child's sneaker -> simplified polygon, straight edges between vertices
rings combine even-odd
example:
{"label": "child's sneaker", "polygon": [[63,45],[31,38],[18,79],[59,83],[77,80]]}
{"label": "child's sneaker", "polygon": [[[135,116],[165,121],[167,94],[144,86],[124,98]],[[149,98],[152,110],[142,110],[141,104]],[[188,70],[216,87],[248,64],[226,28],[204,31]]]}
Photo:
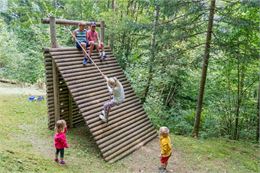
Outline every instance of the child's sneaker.
{"label": "child's sneaker", "polygon": [[85,56],[83,59],[83,65],[86,65],[87,63],[87,58]]}
{"label": "child's sneaker", "polygon": [[104,54],[103,54],[100,59],[101,61],[105,60],[107,56]]}
{"label": "child's sneaker", "polygon": [[166,168],[160,167],[159,168],[159,173],[167,173],[167,172]]}
{"label": "child's sneaker", "polygon": [[58,163],[59,163],[59,160],[58,159],[54,159],[55,162]]}
{"label": "child's sneaker", "polygon": [[61,165],[65,165],[65,161],[61,160],[63,161],[60,161],[60,163]]}
{"label": "child's sneaker", "polygon": [[107,118],[106,120],[104,109],[99,116],[99,117],[103,122],[107,122]]}
{"label": "child's sneaker", "polygon": [[92,64],[93,63],[91,59],[89,59],[89,63]]}
{"label": "child's sneaker", "polygon": [[107,56],[104,52],[103,56],[103,60],[104,60],[108,57]]}

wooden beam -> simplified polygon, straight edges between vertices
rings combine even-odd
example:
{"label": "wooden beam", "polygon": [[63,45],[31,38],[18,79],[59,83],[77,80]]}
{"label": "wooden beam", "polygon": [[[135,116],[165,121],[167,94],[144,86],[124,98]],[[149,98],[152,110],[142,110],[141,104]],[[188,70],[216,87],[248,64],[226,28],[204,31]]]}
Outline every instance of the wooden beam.
{"label": "wooden beam", "polygon": [[53,88],[54,100],[54,104],[55,120],[55,124],[59,119],[60,121],[60,107],[59,92],[59,81],[58,70],[56,66],[56,64],[54,60],[55,59],[52,59],[52,63],[53,77]]}
{"label": "wooden beam", "polygon": [[55,25],[56,22],[55,17],[53,17],[51,16],[49,21],[50,25],[50,30],[51,44],[52,49],[53,48],[57,48],[58,46],[56,35],[56,25],[55,27],[56,23]]}
{"label": "wooden beam", "polygon": [[70,92],[69,92],[68,96],[69,94],[68,98],[69,96],[69,114],[68,112],[69,120],[69,127],[72,128],[73,127],[73,123],[72,110],[72,96]]}
{"label": "wooden beam", "polygon": [[[71,20],[61,19],[57,19],[55,20],[56,24],[65,25],[74,25],[78,26],[77,25],[82,22],[86,24],[86,25],[90,25],[92,23],[90,22],[83,21]],[[49,24],[50,22],[50,18],[44,18],[43,20],[42,18],[42,23],[45,24]],[[96,26],[99,27],[101,26],[100,22],[96,22]]]}

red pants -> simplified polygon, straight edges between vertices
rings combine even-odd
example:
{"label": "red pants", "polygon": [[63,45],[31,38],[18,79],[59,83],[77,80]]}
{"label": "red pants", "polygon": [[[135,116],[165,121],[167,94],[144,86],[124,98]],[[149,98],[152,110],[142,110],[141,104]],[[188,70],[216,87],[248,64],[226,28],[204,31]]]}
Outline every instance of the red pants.
{"label": "red pants", "polygon": [[168,160],[170,157],[171,156],[164,157],[162,155],[160,159],[161,163],[162,164],[166,164],[167,165],[168,164]]}

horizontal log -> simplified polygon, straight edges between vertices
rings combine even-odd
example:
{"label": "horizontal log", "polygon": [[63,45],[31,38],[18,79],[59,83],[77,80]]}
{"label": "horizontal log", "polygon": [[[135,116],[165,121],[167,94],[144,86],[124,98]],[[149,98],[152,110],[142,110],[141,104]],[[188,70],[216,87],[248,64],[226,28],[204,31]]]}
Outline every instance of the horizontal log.
{"label": "horizontal log", "polygon": [[[88,81],[93,81],[103,79],[105,82],[105,80],[101,75],[91,74],[81,74],[83,75],[79,75],[70,77],[66,77],[66,82],[78,80],[84,79],[88,79]],[[119,79],[125,77],[125,75],[123,74],[115,76],[118,78],[116,79]]]}
{"label": "horizontal log", "polygon": [[[97,88],[95,90],[95,88],[88,90],[80,92],[82,94],[80,94],[76,96],[74,95],[73,97],[78,100],[79,99],[91,98],[92,97],[101,96],[98,98],[104,98],[104,96],[107,100],[109,98],[108,96],[108,92],[107,87],[101,87]],[[126,91],[130,91],[129,90],[131,91],[131,87],[129,86],[127,87],[125,87],[124,89],[125,91],[125,93],[126,95]],[[128,93],[130,92],[127,92],[127,94]]]}
{"label": "horizontal log", "polygon": [[[81,111],[83,110],[81,109],[80,111],[82,115],[86,121],[93,118],[94,117],[96,117],[100,112],[103,108],[103,105],[101,104],[97,104],[101,106],[100,107],[96,109],[92,110]],[[118,113],[118,111],[122,111],[122,110],[127,108],[132,107],[139,103],[139,100],[135,98],[133,99],[135,100],[130,99],[132,100],[127,101],[127,103],[123,103],[118,107],[114,110],[114,109],[111,110],[110,115],[116,113]]]}
{"label": "horizontal log", "polygon": [[[60,66],[65,66],[69,64],[70,63],[75,65],[76,64],[81,64],[82,66],[82,67],[86,68],[91,65],[89,64],[88,64],[85,66],[84,67],[82,63],[83,59],[83,56],[74,56],[76,57],[72,57],[64,59],[65,58],[61,59],[56,59],[55,62]],[[117,60],[110,58],[109,58],[104,61],[102,61],[100,62],[99,56],[97,59],[93,59],[92,57],[92,59],[98,66],[102,66],[108,64],[113,64],[119,66],[119,63],[118,65]],[[47,65],[46,67],[48,67]]]}
{"label": "horizontal log", "polygon": [[[86,116],[88,116],[88,120],[89,119],[93,118],[98,117],[99,114],[103,107],[104,102],[100,102],[100,103],[89,106],[86,108],[81,108],[80,112],[84,113],[87,112],[87,113],[83,115],[83,117]],[[134,103],[133,102],[132,100],[137,99],[133,97],[128,99],[130,100],[126,103],[128,104],[125,103],[125,107],[126,106]],[[113,111],[112,110],[110,114],[113,115]],[[116,108],[117,107],[113,108],[116,109]],[[98,121],[100,120],[98,119],[97,119]],[[122,105],[121,107],[123,107]],[[88,108],[90,109],[87,109]]]}
{"label": "horizontal log", "polygon": [[[49,52],[49,53],[53,52],[66,51],[77,50],[77,48],[75,47],[61,47],[57,48],[46,48],[42,49],[45,51],[43,52]],[[110,47],[108,46],[103,47],[106,49]]]}
{"label": "horizontal log", "polygon": [[49,114],[48,118],[49,120],[53,120],[53,123],[55,119],[54,112],[50,113],[47,114]]}
{"label": "horizontal log", "polygon": [[[107,125],[112,125],[112,124],[122,120],[122,119],[127,118],[130,114],[134,115],[139,113],[142,112],[143,114],[143,110],[142,106],[138,105],[136,106],[134,106],[126,110],[124,110],[116,114],[113,114],[109,116],[109,124]],[[103,125],[103,122],[99,119],[98,115],[97,117],[91,119],[87,121],[90,129],[92,129],[92,131],[96,131],[101,129],[101,128],[97,126],[102,125]]]}
{"label": "horizontal log", "polygon": [[[92,110],[96,108],[99,108],[103,106],[106,100],[107,102],[108,100],[108,98],[104,98],[105,101],[103,102],[101,102],[91,105],[85,106],[87,107],[83,107],[79,110],[82,112],[89,111],[87,110]],[[137,96],[133,96],[131,97],[127,99],[126,99],[124,103],[126,103],[124,105],[130,101],[137,98],[135,97]]]}
{"label": "horizontal log", "polygon": [[[85,25],[89,25],[92,23],[90,22],[85,21],[73,20],[59,19],[55,19],[55,23],[57,24],[66,25],[64,26],[70,25],[74,25],[78,26],[79,23],[84,23]],[[43,24],[48,24],[50,23],[50,19],[48,18],[43,18],[42,21]],[[100,24],[100,22],[96,22],[96,26],[98,27],[102,26]]]}
{"label": "horizontal log", "polygon": [[[88,73],[87,73],[84,71],[74,71],[69,74],[63,73],[63,77],[66,79],[72,77],[83,75],[84,75],[88,74]],[[119,75],[123,75],[125,74],[121,71],[119,72],[117,72],[113,73],[113,76],[110,75],[110,76],[107,77],[117,77]],[[94,74],[94,75],[98,76],[95,74],[93,72],[93,74],[89,74],[91,76],[88,77],[93,77],[93,75]]]}
{"label": "horizontal log", "polygon": [[[74,111],[73,110],[72,115],[76,117],[79,116],[83,119],[82,115],[78,112],[80,111]],[[73,118],[74,118],[74,117],[73,116]]]}
{"label": "horizontal log", "polygon": [[83,84],[87,86],[91,86],[91,85],[99,83],[103,83],[103,84],[105,83],[105,79],[103,77],[99,76],[98,77],[94,77],[90,78],[86,77],[87,78],[78,79],[67,81],[66,80],[67,85],[71,88],[71,86],[75,85],[76,84]]}
{"label": "horizontal log", "polygon": [[73,115],[73,117],[72,121],[75,122],[82,121],[86,123],[82,117],[83,116],[77,115]]}
{"label": "horizontal log", "polygon": [[60,113],[68,111],[68,107],[65,107],[59,110],[62,112]]}
{"label": "horizontal log", "polygon": [[[143,139],[152,135],[154,131],[153,132],[153,127],[152,129],[150,125],[148,128],[146,128],[144,127],[137,131],[131,134],[125,134],[127,135],[126,138],[128,139],[122,138],[109,146],[106,147],[101,149],[101,152],[104,157],[106,157],[113,154],[114,153],[123,148],[126,146],[130,145],[136,141],[142,139]],[[122,151],[123,153],[123,150]]]}
{"label": "horizontal log", "polygon": [[[55,60],[55,62],[59,62],[65,60],[70,60],[68,59],[74,60],[76,58],[81,57],[81,60],[84,56],[84,55],[82,51],[70,51],[70,53],[64,52],[55,52],[51,53],[52,58],[56,59]],[[95,60],[99,60],[100,58],[99,53],[95,52],[93,52],[91,57],[95,62]],[[113,52],[106,52],[106,55],[108,55],[108,58],[105,60],[109,59],[111,59],[115,60],[115,58],[112,53]]]}
{"label": "horizontal log", "polygon": [[[79,89],[77,91],[77,93],[81,91],[88,91],[86,92],[90,93],[94,90],[89,90],[95,88],[97,92],[99,88],[100,89],[108,91],[107,85],[106,85],[105,81],[102,80],[104,79],[93,81],[87,81],[83,79],[84,80],[78,80],[77,83],[71,83],[69,84],[70,90],[71,91],[72,91],[74,99],[76,100],[77,99],[76,95],[73,94],[76,93],[71,90],[75,89]],[[122,85],[123,85],[124,88],[129,87],[127,86],[131,86],[130,85],[126,79],[121,79],[123,80],[120,80]],[[83,96],[85,95],[81,96],[81,97],[85,97]],[[82,89],[83,88],[85,89]]]}
{"label": "horizontal log", "polygon": [[[66,55],[58,57],[55,57],[55,63],[56,63],[60,65],[67,65],[64,63],[81,63],[82,65],[82,61],[84,56],[79,54],[74,54],[76,55]],[[110,57],[103,61],[100,61],[100,57],[98,56],[92,56],[92,60],[98,65],[102,65],[112,63],[119,65],[117,62],[117,61],[113,56],[107,55]],[[89,65],[88,63],[85,67],[89,66]],[[46,67],[48,67],[47,65]]]}
{"label": "horizontal log", "polygon": [[[103,128],[97,127],[90,129],[93,135],[95,140],[98,140],[111,134],[134,123],[136,124],[137,122],[143,120],[141,119],[146,119],[148,122],[148,118],[143,111],[138,113],[133,115],[116,122],[110,125],[105,123],[102,124]],[[98,129],[100,130],[94,131],[94,129]],[[109,124],[109,121],[108,122]]]}
{"label": "horizontal log", "polygon": [[123,137],[124,137],[125,134],[123,133],[127,132],[131,133],[136,131],[138,129],[142,129],[142,127],[148,125],[148,124],[153,125],[148,121],[146,120],[148,119],[142,119],[141,121],[137,121],[136,124],[134,123],[128,126],[126,127],[128,128],[123,128],[111,134],[104,137],[99,140],[96,141],[96,143],[100,146],[98,147],[102,148],[108,145],[107,141],[111,141],[109,140],[112,139],[116,141],[117,140]]}
{"label": "horizontal log", "polygon": [[118,160],[123,158],[124,157],[128,155],[134,151],[138,149],[153,139],[158,135],[154,134],[150,136],[145,139],[144,139],[139,143],[138,143],[133,146],[132,145],[128,148],[119,154],[117,153],[111,157],[103,158],[107,161],[109,161],[109,163],[113,163]]}
{"label": "horizontal log", "polygon": [[[50,56],[48,57],[62,55],[76,54],[80,53],[83,54],[83,51],[81,50],[76,49],[78,48],[74,48],[74,50],[62,51],[54,52],[46,53],[46,56]],[[111,49],[109,47],[105,47],[104,50],[106,53],[111,53],[112,55]],[[93,55],[97,53],[97,51],[95,51],[91,54]],[[86,49],[89,50],[89,48]]]}
{"label": "horizontal log", "polygon": [[73,127],[78,127],[84,125],[85,125],[87,124],[83,121],[75,121],[77,122],[73,122]]}
{"label": "horizontal log", "polygon": [[[90,114],[95,112],[96,110],[97,112],[99,111],[95,109],[95,110],[88,109],[89,106],[85,107],[84,105],[92,105],[96,105],[96,106],[99,110],[99,107],[102,108],[104,103],[105,103],[105,101],[109,100],[109,97],[101,97],[103,98],[96,99],[91,98],[88,100],[92,101],[93,100],[93,102],[91,102],[91,103],[87,101],[83,102],[80,103],[83,104],[83,106],[82,106],[79,104],[81,108],[80,107],[80,112],[84,114],[83,116],[88,116]],[[137,97],[133,94],[131,93],[130,92],[128,96],[127,94],[127,98],[126,100],[123,104],[126,106],[129,102],[130,101],[134,99],[137,101],[139,101]],[[94,101],[95,100],[95,103]]]}
{"label": "horizontal log", "polygon": [[[96,98],[98,99],[103,97],[107,97],[109,96],[109,92],[107,87],[106,86],[98,85],[94,85],[97,87],[89,87],[88,89],[80,91],[77,92],[77,96],[76,94],[73,94],[74,99],[77,101],[81,100],[82,99],[90,98],[95,97],[99,95],[101,96]],[[126,84],[124,84],[124,90],[125,94],[130,92],[134,92],[133,91],[130,85]],[[106,95],[103,95],[104,94]]]}
{"label": "horizontal log", "polygon": [[[95,105],[102,106],[102,104],[103,104],[107,101],[109,100],[109,96],[105,94],[108,94],[107,93],[97,96],[96,95],[94,100],[94,98],[87,99],[90,101],[86,101],[86,99],[84,99],[84,102],[81,102],[78,107],[81,109],[85,107],[92,106],[90,105]],[[135,96],[136,95],[130,92],[126,92],[125,95],[126,93],[126,99],[129,100],[128,98],[134,97],[138,98]]]}
{"label": "horizontal log", "polygon": [[73,123],[83,122],[86,123],[82,117],[80,116],[74,116],[74,118],[72,120]]}
{"label": "horizontal log", "polygon": [[[69,59],[66,61],[60,61],[55,63],[57,63],[59,67],[69,66],[78,65],[80,64],[81,66],[86,68],[92,65],[88,64],[85,66],[84,67],[82,63],[83,57],[77,57],[74,59]],[[113,64],[115,66],[119,67],[119,66],[116,61],[117,60],[108,60],[100,62],[99,58],[98,60],[94,60],[94,61],[97,65],[102,67],[104,65],[109,64]]]}
{"label": "horizontal log", "polygon": [[[87,73],[95,72],[99,72],[98,71],[95,65],[93,64],[87,64],[86,66],[82,66],[84,65],[80,62],[78,64],[69,66],[58,66],[58,68],[61,72],[63,74],[67,72],[69,70],[78,69],[87,71]],[[113,64],[107,64],[107,63],[100,66],[100,64],[96,63],[99,67],[99,68],[104,69],[101,71],[105,70],[105,67],[117,67],[117,68],[122,70],[122,68],[120,68],[120,66]]]}
{"label": "horizontal log", "polygon": [[81,114],[76,113],[72,113],[72,117],[73,121],[75,121],[79,119],[83,120],[84,122],[83,116],[82,118]]}
{"label": "horizontal log", "polygon": [[73,126],[77,125],[78,124],[85,124],[87,123],[83,120],[78,119],[78,120],[73,121]]}
{"label": "horizontal log", "polygon": [[108,152],[111,154],[109,155],[105,153],[103,154],[102,152],[103,158],[104,156],[106,160],[109,160],[122,153],[128,150],[133,147],[133,146],[138,145],[142,146],[143,144],[142,145],[143,140],[147,139],[148,138],[153,138],[154,136],[154,131],[152,131],[143,136],[137,139],[136,138],[133,142],[131,139],[128,141],[122,144],[120,144],[120,148],[116,150],[112,150],[113,152],[114,153]]}
{"label": "horizontal log", "polygon": [[[99,81],[89,81],[89,82],[82,80],[78,82],[80,83],[69,83],[68,81],[68,85],[71,92],[74,93],[73,90],[73,89],[82,88],[82,87],[86,88],[86,90],[88,89],[97,87],[102,86],[106,86],[106,84],[104,80],[103,79]],[[123,87],[129,86],[130,85],[127,80],[126,78],[124,79],[120,80],[122,85],[123,85]]]}

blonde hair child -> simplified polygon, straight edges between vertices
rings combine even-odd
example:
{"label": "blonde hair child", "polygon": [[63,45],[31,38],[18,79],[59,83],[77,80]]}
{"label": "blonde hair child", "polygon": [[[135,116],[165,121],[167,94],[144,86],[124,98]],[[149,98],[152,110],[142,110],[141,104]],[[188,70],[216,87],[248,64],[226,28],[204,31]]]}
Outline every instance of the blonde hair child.
{"label": "blonde hair child", "polygon": [[166,172],[166,168],[168,164],[168,161],[171,156],[172,152],[171,140],[169,134],[169,129],[167,127],[163,126],[164,127],[160,127],[159,131],[160,139],[160,150],[161,152],[160,157],[161,167],[159,168],[160,172]]}
{"label": "blonde hair child", "polygon": [[125,98],[124,89],[120,81],[115,77],[111,78],[107,78],[107,76],[105,76],[105,79],[107,83],[107,85],[111,98],[109,101],[105,102],[104,106],[103,106],[104,108],[99,116],[100,118],[103,122],[107,122],[108,120],[108,116],[110,111],[112,107],[116,105],[120,105],[124,100]]}

